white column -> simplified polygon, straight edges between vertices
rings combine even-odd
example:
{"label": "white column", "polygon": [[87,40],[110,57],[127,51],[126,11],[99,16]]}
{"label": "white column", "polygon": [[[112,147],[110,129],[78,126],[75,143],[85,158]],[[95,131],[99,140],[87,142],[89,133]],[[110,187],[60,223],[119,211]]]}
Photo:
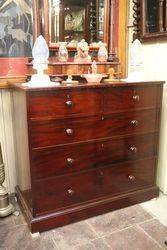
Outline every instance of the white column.
{"label": "white column", "polygon": [[9,193],[13,193],[15,191],[15,187],[17,183],[16,170],[15,146],[14,139],[14,135],[13,110],[13,106],[12,91],[7,89],[1,89],[0,92],[0,142],[1,142],[3,158],[5,166],[5,172],[6,176],[5,185],[6,186]]}

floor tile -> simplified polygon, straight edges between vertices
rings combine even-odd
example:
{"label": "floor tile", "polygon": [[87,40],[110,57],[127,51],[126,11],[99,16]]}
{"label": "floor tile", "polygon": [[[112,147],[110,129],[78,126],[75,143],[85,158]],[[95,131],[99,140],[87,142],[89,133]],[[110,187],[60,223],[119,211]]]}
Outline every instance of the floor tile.
{"label": "floor tile", "polygon": [[28,239],[28,230],[27,226],[15,226],[11,227],[0,227],[0,237],[1,247],[4,247],[16,249],[16,247],[20,247],[19,246],[24,240],[24,244],[25,244],[25,240]]}
{"label": "floor tile", "polygon": [[13,214],[12,219],[14,223],[14,225],[26,225],[26,222],[23,215],[21,214],[18,216],[14,216]]}
{"label": "floor tile", "polygon": [[58,247],[62,250],[67,250],[67,249],[71,250],[74,246],[78,245],[82,245],[87,243],[91,240],[95,239],[97,236],[91,228],[84,222],[78,222],[80,223],[75,223],[61,228],[55,229],[57,230],[52,230],[53,236],[54,241]]}
{"label": "floor tile", "polygon": [[153,216],[156,216],[161,223],[166,226],[167,226],[167,195],[160,195],[160,197],[156,199],[151,200],[147,202],[142,203],[141,205],[144,209],[153,214]]}
{"label": "floor tile", "polygon": [[[142,229],[158,242],[162,247],[165,247],[165,245],[164,243],[167,239],[167,227],[166,227],[163,225],[157,220],[153,220],[151,221],[145,222],[139,225]],[[166,247],[167,248],[167,245]]]}
{"label": "floor tile", "polygon": [[48,237],[45,237],[45,235],[40,235],[39,237],[33,238],[32,238],[29,230],[27,226],[25,225],[18,225],[20,226],[15,226],[10,228],[8,227],[2,228],[1,226],[0,231],[0,237],[1,247],[5,249],[6,248],[9,250],[48,250],[57,249],[52,239]]}
{"label": "floor tile", "polygon": [[110,245],[109,247],[101,237],[100,239],[96,239],[86,244],[77,246],[72,249],[73,250],[109,250],[111,249]]}
{"label": "floor tile", "polygon": [[132,227],[113,233],[105,238],[105,239],[109,246],[110,244],[111,249],[116,250],[159,250],[161,249],[158,244],[157,244],[140,229],[135,227],[136,226],[132,226]]}
{"label": "floor tile", "polygon": [[13,215],[11,215],[6,217],[0,218],[0,227],[4,226],[5,225],[9,227],[14,226]]}
{"label": "floor tile", "polygon": [[49,237],[45,237],[41,235],[38,237],[34,238],[29,241],[29,245],[28,243],[25,248],[19,249],[22,250],[49,250],[58,250],[58,249],[55,244],[53,240]]}
{"label": "floor tile", "polygon": [[86,221],[94,228],[94,229],[100,237],[101,236],[106,235],[115,231],[118,230],[128,227],[133,224],[142,222],[147,220],[152,219],[152,216],[148,213],[141,207],[139,205],[135,205],[137,206],[134,206],[118,210],[107,214],[92,218]]}

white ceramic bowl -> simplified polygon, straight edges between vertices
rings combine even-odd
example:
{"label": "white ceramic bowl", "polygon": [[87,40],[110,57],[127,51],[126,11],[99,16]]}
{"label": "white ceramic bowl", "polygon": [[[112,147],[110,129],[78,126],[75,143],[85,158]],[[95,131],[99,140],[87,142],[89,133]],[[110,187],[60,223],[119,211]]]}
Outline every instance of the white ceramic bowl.
{"label": "white ceramic bowl", "polygon": [[100,83],[100,82],[102,79],[103,78],[107,76],[103,74],[83,74],[82,77],[84,77],[87,81],[89,83]]}

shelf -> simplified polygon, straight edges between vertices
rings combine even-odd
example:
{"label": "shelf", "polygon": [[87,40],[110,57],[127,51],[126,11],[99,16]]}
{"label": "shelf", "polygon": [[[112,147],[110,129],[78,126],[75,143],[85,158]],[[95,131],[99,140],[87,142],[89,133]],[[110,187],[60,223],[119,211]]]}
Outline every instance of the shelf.
{"label": "shelf", "polygon": [[[59,66],[74,65],[92,65],[92,62],[82,63],[70,61],[66,62],[61,62],[54,60],[53,61],[49,61],[48,65],[51,66]],[[120,65],[120,63],[118,62],[96,62],[98,66],[99,65]],[[25,65],[29,66],[32,66],[33,64],[30,62]]]}

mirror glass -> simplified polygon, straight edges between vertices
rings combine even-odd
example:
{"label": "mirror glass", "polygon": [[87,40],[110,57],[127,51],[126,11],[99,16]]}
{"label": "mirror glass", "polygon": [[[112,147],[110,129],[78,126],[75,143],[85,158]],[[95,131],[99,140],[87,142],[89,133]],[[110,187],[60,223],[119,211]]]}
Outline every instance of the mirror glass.
{"label": "mirror glass", "polygon": [[159,28],[159,0],[146,0],[146,32],[151,33],[158,32]]}
{"label": "mirror glass", "polygon": [[89,43],[103,41],[105,20],[104,21],[105,13],[105,0],[49,0],[50,16],[49,18],[50,36],[51,43],[57,43],[62,41],[64,42],[79,41],[85,39]]}

